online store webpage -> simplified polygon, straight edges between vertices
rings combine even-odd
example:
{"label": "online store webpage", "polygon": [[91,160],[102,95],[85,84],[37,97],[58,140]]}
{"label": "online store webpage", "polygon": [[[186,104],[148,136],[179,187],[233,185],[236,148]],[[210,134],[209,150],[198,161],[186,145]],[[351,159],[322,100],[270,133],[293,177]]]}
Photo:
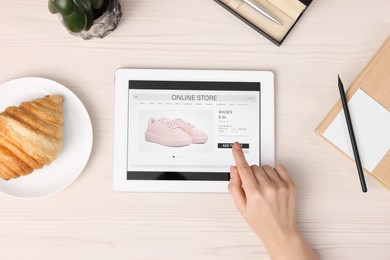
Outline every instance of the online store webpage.
{"label": "online store webpage", "polygon": [[[153,172],[181,172],[202,173],[228,173],[230,165],[234,164],[231,149],[233,143],[238,140],[242,145],[248,161],[252,164],[260,164],[260,115],[260,90],[259,83],[215,82],[183,82],[129,81],[128,150],[128,179],[137,178],[148,179],[145,174]],[[143,177],[138,177],[144,172]],[[132,174],[137,172],[138,176]]]}

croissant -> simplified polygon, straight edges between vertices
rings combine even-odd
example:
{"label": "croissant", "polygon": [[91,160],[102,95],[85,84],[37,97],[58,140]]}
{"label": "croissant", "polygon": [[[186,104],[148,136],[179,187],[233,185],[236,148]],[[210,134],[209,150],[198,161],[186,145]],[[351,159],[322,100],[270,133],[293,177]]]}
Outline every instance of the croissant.
{"label": "croissant", "polygon": [[6,108],[5,111],[0,113],[0,178],[7,180],[32,173],[34,169],[39,169],[53,162],[59,155],[63,146],[62,140],[63,136],[62,130],[63,122],[62,106],[63,98],[57,95],[48,95],[43,98],[39,98],[28,102],[23,102],[19,107],[13,106]]}

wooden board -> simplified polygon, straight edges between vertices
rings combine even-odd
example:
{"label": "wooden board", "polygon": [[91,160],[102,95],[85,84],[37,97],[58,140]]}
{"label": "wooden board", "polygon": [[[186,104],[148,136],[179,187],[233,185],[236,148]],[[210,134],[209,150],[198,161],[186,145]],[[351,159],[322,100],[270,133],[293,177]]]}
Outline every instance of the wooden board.
{"label": "wooden board", "polygon": [[[390,37],[388,37],[385,43],[366,66],[359,75],[346,92],[347,99],[348,101],[359,88],[363,90],[380,104],[389,110],[390,110]],[[390,188],[390,149],[381,161],[373,171],[372,174],[383,183]],[[316,129],[316,133],[317,133],[327,139],[322,135],[341,110],[342,105],[340,100],[333,108]],[[390,132],[389,137],[390,139]]]}

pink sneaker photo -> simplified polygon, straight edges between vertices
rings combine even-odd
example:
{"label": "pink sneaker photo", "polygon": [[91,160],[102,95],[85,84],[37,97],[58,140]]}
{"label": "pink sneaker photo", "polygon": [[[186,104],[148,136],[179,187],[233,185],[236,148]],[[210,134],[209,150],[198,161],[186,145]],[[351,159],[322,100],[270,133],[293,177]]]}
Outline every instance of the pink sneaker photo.
{"label": "pink sneaker photo", "polygon": [[189,123],[182,119],[179,118],[177,119],[172,120],[180,129],[186,133],[191,137],[193,145],[194,144],[202,144],[207,142],[208,138],[208,137],[204,132],[200,130],[195,126]]}
{"label": "pink sneaker photo", "polygon": [[145,133],[145,140],[149,142],[157,143],[161,145],[167,146],[174,147],[186,146],[192,143],[192,139],[190,135],[183,131],[176,123],[165,117],[161,117],[158,119],[150,118],[149,120],[147,129]]}

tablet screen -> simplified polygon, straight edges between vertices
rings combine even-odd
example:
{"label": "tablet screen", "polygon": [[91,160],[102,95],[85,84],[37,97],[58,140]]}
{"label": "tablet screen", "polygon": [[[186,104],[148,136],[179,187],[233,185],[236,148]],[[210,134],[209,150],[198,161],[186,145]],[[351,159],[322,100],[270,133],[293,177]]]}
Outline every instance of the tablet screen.
{"label": "tablet screen", "polygon": [[155,81],[129,80],[128,85],[128,127],[127,180],[229,180],[228,170],[233,163],[231,151],[232,144],[236,141],[240,142],[248,160],[253,163],[260,164],[260,102],[261,88],[259,82],[213,82],[191,81]]}

